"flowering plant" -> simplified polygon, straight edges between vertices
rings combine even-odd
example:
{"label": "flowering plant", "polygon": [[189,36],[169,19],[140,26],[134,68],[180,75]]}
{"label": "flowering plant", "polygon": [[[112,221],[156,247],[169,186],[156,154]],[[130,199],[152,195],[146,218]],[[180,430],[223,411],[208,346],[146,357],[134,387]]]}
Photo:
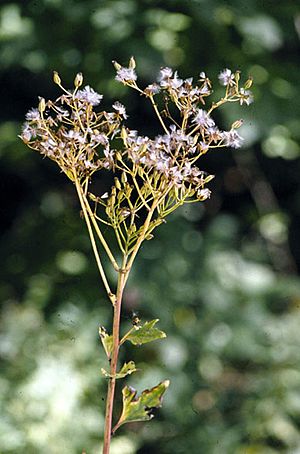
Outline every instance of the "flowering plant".
{"label": "flowering plant", "polygon": [[[126,108],[118,101],[114,103],[110,112],[97,109],[103,97],[87,85],[82,90],[83,76],[79,72],[74,81],[74,90],[70,91],[64,88],[58,73],[54,71],[54,81],[63,92],[55,101],[40,99],[38,107],[29,111],[20,137],[28,146],[55,161],[75,186],[101,278],[113,309],[113,319],[111,335],[100,325],[99,335],[109,362],[109,370],[102,369],[102,373],[108,380],[103,453],[109,453],[111,436],[121,425],[130,422],[152,419],[151,409],[160,406],[163,395],[169,385],[168,379],[148,390],[144,390],[138,398],[134,389],[125,385],[123,389],[123,408],[120,418],[113,427],[112,418],[116,381],[136,372],[135,362],[130,361],[118,369],[118,358],[120,347],[126,342],[139,345],[165,337],[165,333],[156,327],[158,319],[143,323],[138,319],[134,320],[132,328],[126,334],[120,335],[120,321],[123,292],[137,254],[143,242],[152,238],[154,230],[177,208],[186,203],[202,202],[211,196],[206,184],[214,178],[198,167],[199,158],[211,149],[228,147],[239,148],[243,140],[237,131],[242,124],[242,120],[235,121],[228,131],[221,131],[216,125],[212,115],[215,109],[228,102],[237,102],[248,105],[253,101],[249,89],[253,81],[249,79],[240,87],[240,73],[226,69],[219,74],[220,83],[225,87],[224,96],[205,110],[207,99],[212,93],[212,83],[205,73],[201,72],[196,86],[191,78],[183,80],[170,68],[162,68],[157,81],[143,89],[138,86],[135,68],[135,61],[132,57],[127,68],[115,62],[116,80],[137,91],[151,102],[162,131],[154,139],[144,136],[126,126]],[[112,186],[103,194],[95,194],[89,191],[91,180],[101,171],[110,171],[114,177]],[[99,245],[103,248],[118,278],[116,289],[112,289],[99,250]],[[122,258],[119,264],[102,231],[103,223],[114,231],[117,246]]]}

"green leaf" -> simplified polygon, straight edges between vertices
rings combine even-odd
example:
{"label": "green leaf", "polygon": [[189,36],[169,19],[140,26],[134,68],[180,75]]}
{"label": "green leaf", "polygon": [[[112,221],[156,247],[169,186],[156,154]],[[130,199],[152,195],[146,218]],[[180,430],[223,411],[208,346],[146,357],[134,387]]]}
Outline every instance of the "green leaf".
{"label": "green leaf", "polygon": [[125,338],[135,345],[141,345],[158,339],[165,338],[166,334],[162,331],[153,326],[160,320],[155,318],[154,320],[146,322],[142,325],[133,327],[136,328],[128,334],[123,337]]}
{"label": "green leaf", "polygon": [[136,397],[137,391],[129,386],[125,386],[122,391],[123,397],[123,408],[121,416],[113,431],[114,432],[122,425],[129,422],[140,421],[146,421],[154,418],[150,411],[154,408],[160,407],[162,402],[162,397],[164,393],[170,384],[169,380],[165,380],[149,390],[148,389],[143,391],[140,397]]}
{"label": "green leaf", "polygon": [[[133,373],[137,370],[133,361],[129,361],[128,363],[124,363],[124,364],[121,369],[115,376],[116,379],[124,378],[124,377]],[[105,370],[106,369],[101,368],[101,371],[103,375],[107,378],[112,378],[114,377]]]}
{"label": "green leaf", "polygon": [[99,329],[99,335],[104,348],[106,354],[109,360],[112,351],[113,341],[113,336],[108,334],[106,330],[103,326],[100,326]]}

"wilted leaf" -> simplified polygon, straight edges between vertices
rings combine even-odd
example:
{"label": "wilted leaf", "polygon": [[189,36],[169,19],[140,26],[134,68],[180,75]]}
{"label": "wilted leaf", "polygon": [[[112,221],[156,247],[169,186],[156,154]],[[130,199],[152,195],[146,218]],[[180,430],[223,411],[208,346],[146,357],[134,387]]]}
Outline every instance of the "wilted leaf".
{"label": "wilted leaf", "polygon": [[151,409],[156,408],[161,406],[162,401],[162,397],[169,385],[169,380],[165,380],[149,390],[144,390],[140,396],[141,397],[136,397],[137,391],[131,387],[125,386],[122,391],[123,397],[123,408],[121,416],[113,431],[114,432],[122,425],[129,422],[140,421],[146,421],[152,419]]}
{"label": "wilted leaf", "polygon": [[[116,379],[124,378],[124,377],[133,373],[137,370],[133,361],[131,361],[129,362],[124,364],[121,369],[115,376]],[[112,375],[108,373],[105,369],[101,368],[101,371],[103,375],[107,378],[112,378]]]}
{"label": "wilted leaf", "polygon": [[142,325],[133,327],[135,328],[128,336],[126,335],[123,337],[125,338],[135,345],[139,345],[147,343],[158,339],[165,338],[166,334],[162,331],[153,326],[160,320],[155,318],[154,320],[146,322]]}
{"label": "wilted leaf", "polygon": [[110,357],[112,350],[113,341],[113,337],[112,335],[108,335],[106,329],[102,326],[100,326],[99,329],[99,335],[105,351],[108,358],[110,358]]}

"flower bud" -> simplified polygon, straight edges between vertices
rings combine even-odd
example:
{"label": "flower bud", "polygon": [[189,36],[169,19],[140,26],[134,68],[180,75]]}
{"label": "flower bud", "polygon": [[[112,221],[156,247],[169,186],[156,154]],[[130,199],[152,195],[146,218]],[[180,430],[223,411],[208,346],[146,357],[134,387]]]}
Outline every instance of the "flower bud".
{"label": "flower bud", "polygon": [[236,82],[239,82],[240,78],[240,71],[236,71],[235,74],[235,78]]}
{"label": "flower bud", "polygon": [[116,160],[120,160],[118,161],[122,160],[122,155],[120,151],[116,151],[115,158],[116,156]]}
{"label": "flower bud", "polygon": [[93,194],[89,192],[88,195],[91,201],[92,200],[93,202],[97,202],[98,197]]}
{"label": "flower bud", "polygon": [[46,106],[45,99],[43,97],[39,97],[39,102],[38,109],[40,113],[43,113],[45,110]]}
{"label": "flower bud", "polygon": [[123,141],[125,145],[126,147],[127,145],[127,139],[128,135],[125,127],[123,126],[121,130],[121,138]]}
{"label": "flower bud", "polygon": [[57,71],[54,71],[53,74],[53,80],[55,84],[60,85],[61,85],[61,80],[59,75]]}
{"label": "flower bud", "polygon": [[131,229],[129,229],[131,234],[136,232],[137,228],[136,230],[136,225],[134,224],[132,224],[130,228]]}
{"label": "flower bud", "polygon": [[78,73],[75,78],[74,81],[74,85],[77,89],[78,88],[82,85],[83,81],[83,77],[82,73]]}
{"label": "flower bud", "polygon": [[113,60],[112,62],[114,66],[114,67],[117,71],[121,69],[122,67],[119,63]]}
{"label": "flower bud", "polygon": [[119,180],[116,176],[114,179],[115,185],[115,187],[119,190],[121,190],[121,185]]}
{"label": "flower bud", "polygon": [[129,68],[131,69],[135,69],[136,65],[136,63],[134,57],[132,56],[129,61]]}
{"label": "flower bud", "polygon": [[125,193],[126,197],[130,197],[131,194],[133,189],[131,185],[127,182],[124,185]]}
{"label": "flower bud", "polygon": [[251,77],[249,77],[244,86],[244,87],[246,90],[250,88],[251,87],[253,82],[253,78]]}
{"label": "flower bud", "polygon": [[231,129],[237,129],[241,127],[243,123],[243,120],[241,119],[236,121],[231,125]]}
{"label": "flower bud", "polygon": [[125,171],[123,171],[121,176],[121,180],[124,185],[127,181],[127,176]]}

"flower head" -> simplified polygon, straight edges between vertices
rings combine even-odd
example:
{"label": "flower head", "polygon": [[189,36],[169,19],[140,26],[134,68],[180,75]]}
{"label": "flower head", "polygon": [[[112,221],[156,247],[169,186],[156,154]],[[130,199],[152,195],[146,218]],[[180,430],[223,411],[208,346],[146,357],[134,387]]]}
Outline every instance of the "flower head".
{"label": "flower head", "polygon": [[101,95],[94,91],[90,86],[86,86],[83,90],[80,90],[76,92],[75,98],[82,101],[86,102],[92,105],[92,106],[96,106],[99,105],[103,97],[103,95]]}
{"label": "flower head", "polygon": [[202,109],[198,109],[195,116],[194,115],[193,122],[195,123],[199,126],[204,127],[210,127],[215,125],[215,123],[214,121],[205,110]]}
{"label": "flower head", "polygon": [[36,108],[31,108],[27,113],[25,117],[27,121],[36,120],[40,120],[40,113],[38,109]]}
{"label": "flower head", "polygon": [[243,88],[241,88],[239,93],[240,97],[239,101],[241,105],[245,103],[246,105],[250,105],[253,101],[253,97],[252,92]]}
{"label": "flower head", "polygon": [[231,131],[225,132],[222,133],[222,137],[226,146],[229,146],[235,148],[240,148],[244,139],[241,137],[235,129],[232,129]]}
{"label": "flower head", "polygon": [[115,79],[120,82],[125,83],[123,84],[133,82],[137,80],[137,76],[133,68],[129,68],[121,67],[121,68],[117,70],[117,73]]}
{"label": "flower head", "polygon": [[234,82],[234,75],[230,69],[225,69],[219,74],[218,78],[221,84],[225,86],[230,85],[228,86],[232,86]]}
{"label": "flower head", "polygon": [[126,111],[125,106],[120,103],[121,102],[116,101],[112,106],[117,112],[117,113],[125,119],[129,118],[128,117],[126,113]]}

